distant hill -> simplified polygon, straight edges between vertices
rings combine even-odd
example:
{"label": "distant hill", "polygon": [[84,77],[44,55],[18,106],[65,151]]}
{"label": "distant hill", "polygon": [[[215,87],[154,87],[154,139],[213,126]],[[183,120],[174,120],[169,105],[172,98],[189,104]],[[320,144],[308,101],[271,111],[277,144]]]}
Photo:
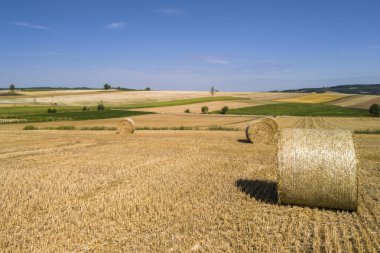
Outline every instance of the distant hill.
{"label": "distant hill", "polygon": [[[80,87],[57,87],[44,86],[40,87],[30,87],[22,88],[16,87],[17,90],[28,91],[41,91],[60,90],[102,90],[103,88],[104,87],[98,88]],[[136,89],[125,88],[117,87],[112,87],[113,91],[115,89],[119,90],[128,91],[136,91]],[[9,88],[0,88],[0,90],[9,90]]]}
{"label": "distant hill", "polygon": [[380,95],[380,84],[352,84],[348,85],[341,85],[328,87],[314,88],[307,88],[297,89],[283,90],[279,92],[292,92],[309,93],[314,92],[318,93],[331,92],[337,92],[349,94],[359,94],[376,95]]}

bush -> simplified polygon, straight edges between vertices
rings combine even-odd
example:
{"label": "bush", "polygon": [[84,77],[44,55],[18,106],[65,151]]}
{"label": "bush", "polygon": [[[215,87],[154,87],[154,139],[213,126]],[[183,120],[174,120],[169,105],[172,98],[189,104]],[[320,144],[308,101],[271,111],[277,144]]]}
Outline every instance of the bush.
{"label": "bush", "polygon": [[354,133],[357,134],[380,134],[380,129],[367,129],[363,130],[364,129],[360,130],[355,130]]}
{"label": "bush", "polygon": [[220,113],[221,111],[221,114],[226,114],[229,108],[226,106],[225,106],[221,109]]}
{"label": "bush", "polygon": [[191,110],[187,109],[183,112],[188,113],[190,113],[190,111]]}
{"label": "bush", "polygon": [[83,106],[82,109],[82,111],[90,111],[88,110],[90,109],[85,106]]}
{"label": "bush", "polygon": [[52,109],[48,108],[47,113],[55,113],[58,111],[56,109]]}
{"label": "bush", "polygon": [[99,105],[98,103],[97,110],[98,111],[104,111],[105,109],[105,108],[103,104],[104,103],[100,103]]}
{"label": "bush", "polygon": [[22,129],[25,130],[36,130],[39,129],[34,126],[32,125],[27,125]]}
{"label": "bush", "polygon": [[204,106],[201,108],[202,114],[207,114],[209,110],[208,106]]}
{"label": "bush", "polygon": [[380,105],[378,104],[372,104],[369,109],[369,113],[371,116],[378,117],[380,116]]}

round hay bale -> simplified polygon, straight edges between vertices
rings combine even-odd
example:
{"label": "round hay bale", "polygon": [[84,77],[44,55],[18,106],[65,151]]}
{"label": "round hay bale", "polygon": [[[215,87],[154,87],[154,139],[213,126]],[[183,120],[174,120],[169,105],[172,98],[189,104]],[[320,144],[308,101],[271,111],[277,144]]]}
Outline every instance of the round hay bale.
{"label": "round hay bale", "polygon": [[358,198],[357,173],[357,165],[354,144],[351,131],[345,130],[300,129],[285,129],[280,132],[278,147],[278,191],[280,203],[301,205],[348,210],[356,210]]}
{"label": "round hay bale", "polygon": [[134,133],[135,125],[133,120],[129,118],[125,118],[120,121],[119,120],[118,128],[118,132],[116,133],[125,134]]}
{"label": "round hay bale", "polygon": [[264,118],[259,120],[268,124],[272,127],[276,134],[278,131],[278,125],[276,121],[271,118]]}
{"label": "round hay bale", "polygon": [[246,137],[250,142],[255,143],[268,143],[272,141],[274,137],[278,130],[278,126],[276,122],[272,119],[268,118],[264,118],[256,121],[246,127]]}

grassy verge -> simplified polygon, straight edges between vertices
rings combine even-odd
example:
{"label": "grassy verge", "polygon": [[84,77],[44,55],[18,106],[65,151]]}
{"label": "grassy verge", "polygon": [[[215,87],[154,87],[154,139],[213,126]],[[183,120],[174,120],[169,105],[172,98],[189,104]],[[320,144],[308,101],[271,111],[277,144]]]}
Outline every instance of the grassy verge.
{"label": "grassy verge", "polygon": [[241,130],[237,128],[233,128],[218,126],[202,127],[188,127],[182,126],[180,127],[144,127],[136,128],[136,130],[198,130],[217,131],[239,131]]}
{"label": "grassy verge", "polygon": [[[58,109],[56,110],[60,112],[77,111],[81,111],[81,107],[75,106],[25,106],[14,106],[10,107],[0,107],[0,118],[9,115],[16,115],[37,114],[42,114],[47,112],[48,108],[53,108]],[[97,108],[93,107],[95,108],[90,108],[94,110]]]}
{"label": "grassy verge", "polygon": [[4,97],[7,96],[5,97],[12,96],[23,96],[23,94],[20,94],[15,92],[13,93],[10,92],[6,93],[0,93],[0,97]]}
{"label": "grassy verge", "polygon": [[112,131],[117,130],[116,127],[106,127],[102,126],[84,127],[78,128],[74,126],[65,126],[51,127],[47,127],[39,128],[32,125],[28,125],[24,127],[23,130],[80,130],[93,131],[112,130]]}
{"label": "grassy verge", "polygon": [[228,110],[227,114],[250,115],[274,115],[278,116],[282,115],[295,116],[337,116],[335,117],[343,116],[341,117],[350,116],[369,116],[368,111],[363,109],[349,108],[341,107],[333,105],[323,104],[317,104],[295,103],[281,103],[277,104],[271,104],[233,109]]}
{"label": "grassy verge", "polygon": [[184,105],[200,103],[216,101],[240,100],[245,100],[250,98],[244,98],[228,96],[216,96],[214,97],[208,97],[198,98],[184,99],[168,101],[155,102],[145,103],[133,105],[128,105],[123,107],[119,107],[119,109],[130,109],[149,108],[164,107],[173,106]]}
{"label": "grassy verge", "polygon": [[355,130],[354,133],[357,134],[380,134],[380,129],[370,130],[372,129],[367,129],[363,130]]}
{"label": "grassy verge", "polygon": [[133,111],[119,110],[115,110],[93,111],[82,111],[79,110],[75,111],[59,111],[56,113],[46,113],[46,111],[43,113],[18,113],[2,115],[0,113],[0,118],[12,119],[13,118],[25,119],[28,122],[39,122],[60,121],[74,121],[87,120],[98,119],[117,118],[135,116],[143,115],[152,113],[148,112]]}

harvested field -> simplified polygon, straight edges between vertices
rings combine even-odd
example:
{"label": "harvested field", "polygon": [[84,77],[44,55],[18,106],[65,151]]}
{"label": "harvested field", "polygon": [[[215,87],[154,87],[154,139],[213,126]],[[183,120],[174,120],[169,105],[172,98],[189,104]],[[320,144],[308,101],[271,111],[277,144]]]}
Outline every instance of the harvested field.
{"label": "harvested field", "polygon": [[[80,93],[76,93],[70,94],[69,92],[65,93],[57,92],[57,94],[51,91],[38,93],[29,92],[31,96],[0,99],[0,103],[10,104],[11,103],[34,103],[34,97],[38,103],[47,104],[56,103],[60,105],[80,106],[87,105],[95,105],[101,101],[107,104],[120,105],[129,105],[150,102],[174,100],[194,98],[209,97],[210,93],[206,91],[202,92],[203,91],[117,91],[114,90],[110,91],[84,91]],[[221,92],[217,96],[233,96],[235,93]]]}
{"label": "harvested field", "polygon": [[191,113],[196,113],[200,114],[201,112],[201,108],[204,106],[208,106],[210,112],[220,110],[223,106],[228,106],[229,109],[245,107],[257,105],[259,104],[252,102],[249,100],[245,101],[244,100],[240,101],[218,101],[212,102],[198,103],[186,105],[175,106],[163,107],[152,108],[132,109],[135,110],[160,113],[184,113],[185,109],[189,109]]}
{"label": "harvested field", "polygon": [[[242,124],[242,130],[251,121],[258,118],[254,116],[233,116],[211,115],[204,115],[184,114],[180,115],[160,114],[150,114],[139,116],[131,117],[135,122],[136,128],[149,127],[182,127],[180,126],[192,127],[227,126],[234,124]],[[72,121],[33,123],[33,125],[39,128],[42,127],[55,127],[65,125],[65,126],[86,127],[100,126],[111,127],[116,127],[121,118],[113,118],[111,119],[88,120],[84,121]],[[0,124],[0,130],[20,130],[27,125],[31,125],[29,122],[24,124]]]}
{"label": "harvested field", "polygon": [[372,95],[355,95],[351,96],[334,101],[330,102],[332,104],[344,107],[358,108],[365,109],[369,109],[370,106],[375,103],[380,104],[380,96]]}
{"label": "harvested field", "polygon": [[41,251],[48,252],[71,251],[97,251],[101,252],[118,251],[178,251],[287,252],[291,251],[306,252],[380,252],[380,172],[380,154],[374,150],[380,150],[380,136],[362,135],[355,136],[360,167],[359,176],[359,209],[357,213],[277,205],[276,190],[276,145],[257,146],[237,141],[244,138],[244,132],[150,131],[139,132],[126,138],[108,132],[46,131],[27,132],[19,131],[0,131],[0,164],[0,196],[1,200],[0,217],[0,251]]}
{"label": "harvested field", "polygon": [[244,93],[240,92],[236,92],[235,94],[234,92],[234,96],[239,96],[246,97],[250,98],[254,100],[277,100],[284,99],[293,98],[306,95],[303,93],[296,93],[276,92],[248,92]]}
{"label": "harvested field", "polygon": [[277,100],[279,101],[286,102],[305,103],[324,103],[332,101],[346,97],[351,95],[336,93],[323,93],[319,94],[309,94],[301,96],[291,98],[281,99]]}
{"label": "harvested field", "polygon": [[333,129],[345,129],[349,130],[370,129],[374,130],[380,128],[380,118],[352,118],[330,117],[276,117],[276,120],[281,128],[310,128]]}
{"label": "harvested field", "polygon": [[[137,128],[152,127],[150,128],[171,127],[199,127],[222,126],[241,129],[243,132],[248,124],[261,117],[253,116],[212,115],[178,114],[153,114],[151,115],[146,115],[131,117],[135,122]],[[279,116],[275,118],[280,128],[311,128],[334,129],[361,130],[370,129],[375,130],[380,128],[380,118],[372,118],[368,117],[364,118],[320,117],[307,117]],[[105,119],[78,121],[72,121],[33,123],[31,124],[39,128],[66,126],[73,126],[78,128],[99,126],[110,127],[116,127],[120,119],[118,118]],[[21,130],[26,126],[32,123],[21,123],[19,124],[0,124],[0,130]]]}
{"label": "harvested field", "polygon": [[[111,90],[107,91],[103,90],[60,90],[58,91],[47,91],[19,92],[24,96],[8,97],[0,98],[0,105],[6,104],[7,106],[17,104],[21,105],[30,104],[32,105],[35,101],[41,104],[47,104],[56,103],[60,105],[76,106],[91,105],[95,105],[101,100],[107,104],[119,105],[119,106],[161,101],[209,97],[210,93],[207,91],[123,91]],[[274,100],[300,96],[305,94],[290,93],[260,92],[218,92],[216,96],[232,96],[252,99],[256,103],[261,104],[270,103],[274,103]]]}

